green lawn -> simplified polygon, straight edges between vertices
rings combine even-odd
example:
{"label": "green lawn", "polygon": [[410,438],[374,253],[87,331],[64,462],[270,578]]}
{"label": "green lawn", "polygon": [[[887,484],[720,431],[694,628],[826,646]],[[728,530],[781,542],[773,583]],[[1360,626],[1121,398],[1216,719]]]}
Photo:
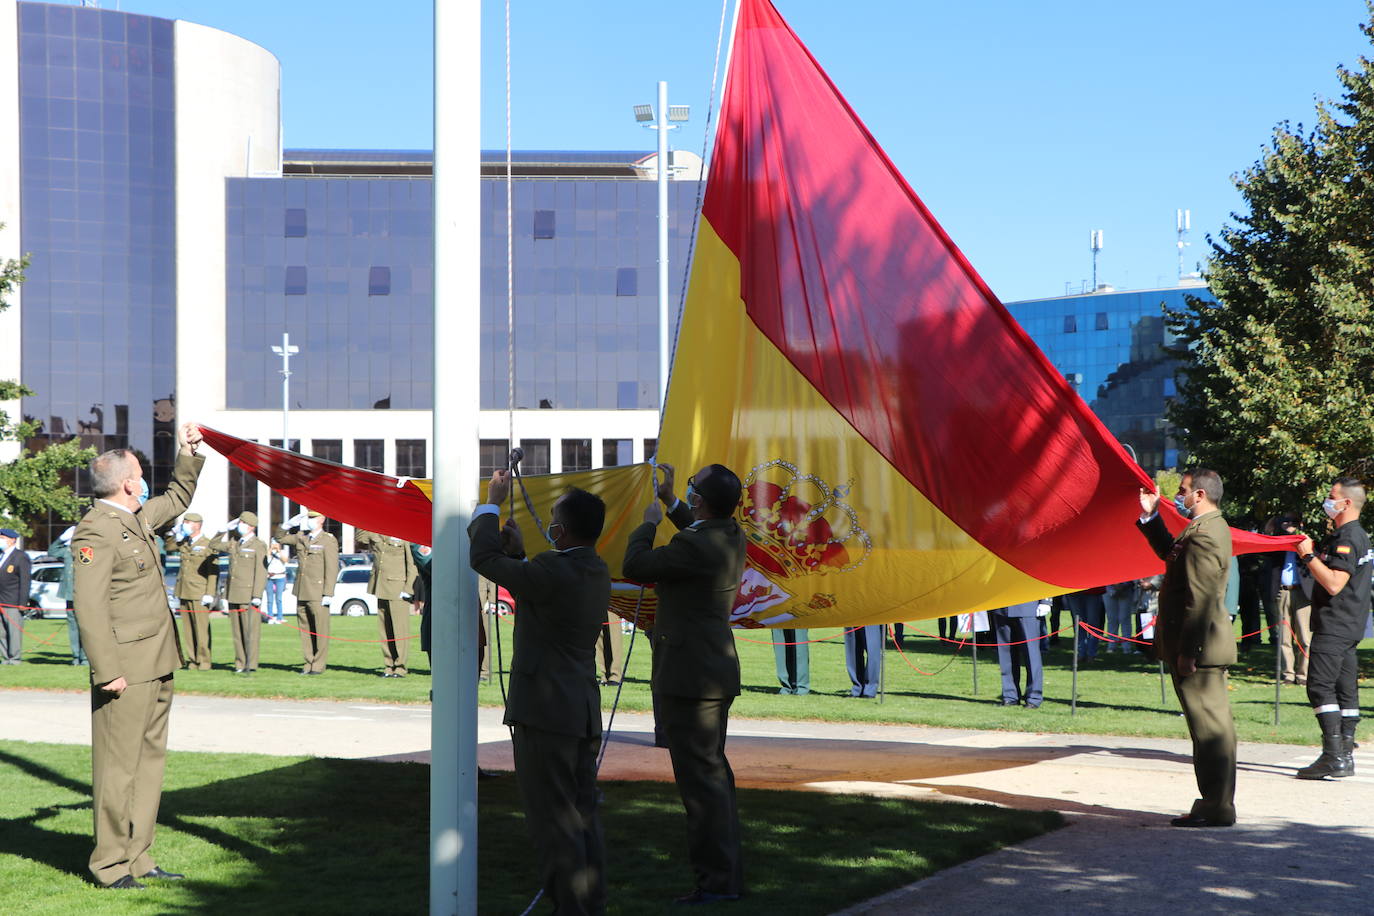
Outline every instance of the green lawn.
{"label": "green lawn", "polygon": [[[811,631],[811,638],[830,637],[810,647],[813,694],[801,697],[777,695],[772,648],[766,632],[741,631],[737,638],[745,690],[733,709],[733,716],[917,724],[962,728],[1176,737],[1187,736],[1170,686],[1166,685],[1162,701],[1157,667],[1137,657],[1103,653],[1079,672],[1078,713],[1070,716],[1070,657],[1067,640],[1047,654],[1045,705],[1037,711],[996,706],[1000,680],[994,649],[982,647],[977,654],[978,691],[974,693],[971,647],[955,648],[908,629],[905,654],[887,650],[884,700],[851,700],[838,630]],[[430,687],[427,657],[412,643],[410,678],[382,679],[375,619],[335,618],[332,634],[359,642],[335,642],[327,675],[308,679],[295,674],[300,662],[298,632],[287,626],[264,627],[261,670],[250,678],[230,672],[232,645],[225,620],[213,621],[217,668],[211,672],[185,671],[176,676],[180,693],[262,697],[336,698],[425,703]],[[1233,705],[1241,741],[1315,744],[1315,732],[1304,689],[1283,687],[1279,727],[1274,725],[1273,650],[1266,646],[1249,653],[1233,671]],[[36,621],[27,625],[26,665],[0,668],[0,687],[85,689],[86,669],[68,666],[64,621]],[[647,640],[636,639],[621,709],[649,710]],[[1374,641],[1366,641],[1360,651],[1363,680],[1374,676]],[[479,690],[483,705],[502,704],[498,677]],[[502,651],[508,660],[511,647],[511,629],[502,623]],[[607,688],[602,695],[608,707],[615,693]],[[934,633],[933,621],[914,625]]]}
{"label": "green lawn", "polygon": [[[427,906],[428,768],[420,765],[254,755],[170,753],[155,853],[161,866],[188,874],[186,882],[160,882],[139,893],[98,890],[87,881],[85,866],[90,849],[89,750],[80,746],[0,742],[0,896],[5,914],[191,914],[224,912],[257,914],[422,913]],[[1063,824],[1059,815],[958,804],[741,789],[740,800],[750,898],[743,912],[797,916],[828,913]],[[603,782],[611,914],[660,914],[667,898],[690,890],[681,805],[671,784]],[[513,915],[521,912],[538,886],[513,778],[505,777],[479,782],[479,897],[481,913]]]}

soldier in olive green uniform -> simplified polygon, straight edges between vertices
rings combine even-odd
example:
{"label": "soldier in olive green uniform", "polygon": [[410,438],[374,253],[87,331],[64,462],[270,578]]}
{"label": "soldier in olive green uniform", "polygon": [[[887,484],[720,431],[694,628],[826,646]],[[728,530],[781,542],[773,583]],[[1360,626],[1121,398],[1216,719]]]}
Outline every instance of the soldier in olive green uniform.
{"label": "soldier in olive green uniform", "polygon": [[742,490],[738,477],[722,465],[707,465],[689,480],[685,501],[673,496],[674,468],[663,464],[659,495],[679,531],[665,547],[652,547],[662,511],[655,502],[645,512],[645,522],[630,534],[622,570],[627,578],[655,584],[658,603],[652,642],[653,660],[652,689],[688,822],[689,854],[697,882],[696,890],[677,902],[695,904],[737,899],[744,891],[740,830],[733,774],[725,754],[729,708],[740,691],[740,668],[729,620],[744,569],[746,544],[743,531],[733,516]]}
{"label": "soldier in olive green uniform", "polygon": [[[326,671],[330,621],[328,609],[334,592],[338,573],[338,543],[333,535],[323,530],[324,517],[313,509],[290,519],[274,536],[278,542],[293,549],[297,555],[298,570],[293,593],[297,600],[297,624],[301,632],[304,662],[301,674],[318,675]],[[302,529],[297,533],[291,533],[296,527]]]}
{"label": "soldier in olive green uniform", "polygon": [[229,556],[227,598],[230,614],[230,626],[235,641],[235,673],[251,673],[257,670],[262,620],[261,606],[267,580],[268,546],[256,535],[258,519],[255,513],[247,511],[218,535],[213,544],[215,549]]}
{"label": "soldier in olive green uniform", "polygon": [[1172,678],[1193,742],[1195,776],[1200,795],[1189,814],[1171,820],[1174,827],[1229,827],[1235,823],[1236,735],[1228,694],[1228,666],[1237,661],[1236,642],[1225,599],[1232,554],[1231,532],[1218,508],[1222,493],[1222,480],[1213,470],[1197,469],[1184,473],[1174,504],[1189,522],[1176,539],[1170,535],[1157,510],[1158,494],[1141,490],[1142,517],[1136,523],[1154,551],[1165,563],[1154,642],[1155,655],[1171,669]]}
{"label": "soldier in olive green uniform", "polygon": [[519,531],[512,523],[501,530],[498,511],[510,489],[510,472],[498,471],[492,476],[487,503],[477,508],[469,528],[471,565],[479,574],[508,589],[518,604],[509,690],[504,722],[512,728],[516,775],[525,809],[526,821],[539,856],[544,889],[558,914],[604,914],[605,908],[604,844],[598,809],[596,759],[602,731],[599,689],[596,682],[593,655],[610,599],[610,571],[594,549],[604,523],[605,505],[597,496],[572,488],[554,504],[548,536],[555,546],[525,562]]}
{"label": "soldier in olive green uniform", "polygon": [[179,430],[180,449],[171,483],[164,494],[141,503],[140,491],[147,493],[139,460],[133,452],[119,448],[96,457],[90,468],[96,501],[78,525],[73,538],[75,593],[82,642],[90,662],[92,721],[92,782],[95,844],[88,867],[100,886],[119,888],[140,888],[139,878],[181,878],[161,869],[151,856],[165,764],[168,717],[173,696],[173,672],[183,663],[178,631],[164,591],[156,530],[171,523],[189,505],[205,458],[194,455],[202,435],[192,423]]}
{"label": "soldier in olive green uniform", "polygon": [[416,572],[409,543],[400,539],[359,529],[354,536],[357,549],[371,553],[373,566],[367,590],[377,598],[379,625],[384,666],[383,677],[404,677],[408,673],[406,665],[410,635],[410,598]]}
{"label": "soldier in olive green uniform", "polygon": [[201,670],[208,670],[212,667],[210,614],[213,610],[218,573],[216,562],[218,552],[213,548],[211,539],[202,534],[203,518],[199,513],[187,513],[183,518],[183,525],[167,536],[167,551],[176,550],[180,559],[178,576],[174,594],[178,602],[185,633],[183,640],[187,668],[194,666]]}

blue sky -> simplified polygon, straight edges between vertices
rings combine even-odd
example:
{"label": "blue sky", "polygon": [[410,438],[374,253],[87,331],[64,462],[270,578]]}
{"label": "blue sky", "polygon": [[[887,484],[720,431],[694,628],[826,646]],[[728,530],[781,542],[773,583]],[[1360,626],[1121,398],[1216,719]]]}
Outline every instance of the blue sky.
{"label": "blue sky", "polygon": [[[1279,121],[1312,123],[1314,99],[1338,93],[1335,67],[1370,51],[1357,25],[1367,17],[1364,0],[1216,0],[1135,4],[1057,0],[965,0],[955,3],[920,0],[774,0],[930,209],[1004,300],[1060,295],[1090,278],[1089,230],[1105,230],[1098,280],[1126,289],[1173,284],[1178,270],[1173,231],[1175,208],[1191,208],[1194,228],[1187,266],[1206,256],[1205,233],[1216,231],[1240,203],[1230,176],[1252,164]],[[650,149],[655,137],[632,122],[631,105],[653,100],[657,79],[669,80],[672,103],[691,104],[693,117],[674,145],[701,150],[720,7],[718,0],[657,4],[621,1],[513,0],[513,135],[516,148]],[[431,141],[432,38],[430,4],[421,0],[334,0],[121,0],[120,9],[200,22],[254,40],[282,60],[285,139],[287,146],[428,148]],[[504,3],[483,0],[483,141],[489,147],[504,146]]]}

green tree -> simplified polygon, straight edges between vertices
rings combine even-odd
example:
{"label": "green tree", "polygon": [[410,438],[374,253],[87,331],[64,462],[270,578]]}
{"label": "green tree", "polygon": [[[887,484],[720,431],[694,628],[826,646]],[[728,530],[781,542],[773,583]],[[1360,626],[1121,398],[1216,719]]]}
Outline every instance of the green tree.
{"label": "green tree", "polygon": [[[1374,283],[1374,64],[1362,55],[1356,68],[1337,67],[1343,93],[1339,101],[1319,101],[1312,131],[1280,123],[1257,163],[1233,179],[1246,206],[1213,240],[1205,277],[1217,304],[1192,296],[1184,308],[1166,311],[1166,319],[1179,344],[1174,353],[1182,359],[1180,394],[1169,413],[1196,463],[1216,468],[1224,477],[1228,513],[1263,516],[1282,510],[1301,512],[1310,522],[1325,521],[1317,507],[1332,479],[1346,473],[1368,479],[1374,447]],[[1374,3],[1367,2],[1369,19],[1359,27],[1374,45]]]}
{"label": "green tree", "polygon": [[[18,457],[11,462],[0,464],[0,527],[12,527],[27,535],[33,533],[26,519],[52,511],[65,518],[74,519],[83,512],[83,503],[61,479],[66,473],[89,462],[95,456],[95,449],[81,448],[76,438],[65,442],[54,443],[35,453],[22,446]],[[0,260],[0,313],[9,308],[11,295],[23,280],[28,262],[26,258]],[[0,409],[0,441],[17,441],[23,443],[38,430],[39,424],[19,418],[11,420],[6,411]],[[35,393],[17,381],[0,379],[0,404]]]}

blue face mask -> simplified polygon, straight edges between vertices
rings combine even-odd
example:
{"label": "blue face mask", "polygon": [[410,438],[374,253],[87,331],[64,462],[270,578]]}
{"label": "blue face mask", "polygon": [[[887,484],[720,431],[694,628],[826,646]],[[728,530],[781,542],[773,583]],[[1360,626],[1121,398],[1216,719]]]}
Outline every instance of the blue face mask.
{"label": "blue face mask", "polygon": [[[551,545],[556,544],[558,537],[561,537],[563,525],[559,523],[551,523],[547,526],[545,534],[548,541]],[[554,534],[554,528],[560,529],[560,533],[557,535]]]}
{"label": "blue face mask", "polygon": [[150,491],[146,479],[140,479],[141,489],[138,499],[140,504],[145,504],[149,497]]}
{"label": "blue face mask", "polygon": [[[694,509],[699,505],[700,495],[690,480],[689,480],[686,491],[684,500],[690,509]],[[698,501],[694,503],[693,498],[694,496],[698,497]]]}
{"label": "blue face mask", "polygon": [[1190,518],[1192,515],[1192,509],[1185,505],[1183,496],[1176,496],[1174,499],[1174,505],[1178,512],[1185,518]]}

